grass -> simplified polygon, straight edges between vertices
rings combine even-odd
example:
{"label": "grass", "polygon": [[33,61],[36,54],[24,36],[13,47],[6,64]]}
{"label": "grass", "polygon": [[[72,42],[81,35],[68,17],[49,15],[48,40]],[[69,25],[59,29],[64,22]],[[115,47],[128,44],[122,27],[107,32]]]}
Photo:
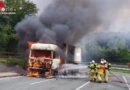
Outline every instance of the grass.
{"label": "grass", "polygon": [[125,73],[129,73],[130,75],[130,70],[126,70],[118,69],[112,69],[113,72],[118,72]]}
{"label": "grass", "polygon": [[18,66],[24,67],[26,63],[24,62],[27,60],[22,60],[14,58],[0,58],[0,62],[3,63],[10,63],[16,65],[20,65]]}

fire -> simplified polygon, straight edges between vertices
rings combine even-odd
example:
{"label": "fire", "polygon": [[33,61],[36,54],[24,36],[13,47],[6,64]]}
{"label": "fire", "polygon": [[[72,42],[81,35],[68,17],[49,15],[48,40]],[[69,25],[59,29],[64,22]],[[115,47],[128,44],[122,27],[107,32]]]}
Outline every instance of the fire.
{"label": "fire", "polygon": [[34,42],[28,41],[27,43],[29,47],[31,47],[33,43]]}
{"label": "fire", "polygon": [[49,52],[45,52],[38,50],[33,50],[31,56],[32,57],[42,57],[48,59],[52,58],[51,57],[51,54],[50,56],[51,52],[47,51]]}
{"label": "fire", "polygon": [[28,71],[26,76],[30,77],[31,76],[40,76],[38,72],[39,71],[33,71],[35,72],[29,71]]}
{"label": "fire", "polygon": [[[54,67],[52,70],[52,66],[55,64],[53,64],[53,60],[58,61],[59,61],[59,65],[60,64],[62,63],[62,60],[58,58],[57,60],[57,56],[58,57],[55,51],[51,50],[41,49],[43,50],[39,49],[31,49],[30,52],[29,60],[28,64],[27,73],[26,71],[26,76],[34,76],[38,77],[36,76],[40,77],[38,76],[43,77],[41,76],[46,77],[52,77],[52,75],[54,72],[53,73]],[[35,43],[33,42],[31,42],[29,41],[27,42],[30,47],[33,46],[31,45]],[[34,44],[39,44],[40,45],[38,41],[37,43],[36,43]]]}
{"label": "fire", "polygon": [[28,69],[26,74],[28,75],[26,76],[39,76],[38,70],[29,69],[29,68],[34,67],[35,68],[37,68],[41,65],[38,63],[34,61],[36,60],[30,60],[32,61],[28,63]]}
{"label": "fire", "polygon": [[62,64],[62,59],[60,58],[59,64]]}
{"label": "fire", "polygon": [[50,64],[51,60],[48,60],[43,62],[42,60],[38,60],[32,59],[30,63],[29,61],[28,68],[32,68],[30,69],[28,69],[27,72],[27,76],[45,76],[49,76],[51,75],[46,73],[49,73],[49,70],[45,73],[42,73],[44,74],[40,75],[40,73],[42,70],[41,69],[51,69],[51,62]]}
{"label": "fire", "polygon": [[130,62],[126,63],[129,65],[127,66],[130,66]]}
{"label": "fire", "polygon": [[[30,47],[33,46],[31,45],[35,43],[35,42],[27,41],[28,46]],[[36,42],[36,45],[37,44],[41,43],[40,42]]]}
{"label": "fire", "polygon": [[[26,76],[43,76],[48,77],[52,76],[49,72],[49,71],[51,68],[52,63],[51,56],[51,52],[47,51],[49,52],[46,51],[46,52],[38,50],[32,50],[32,52],[31,57],[32,57],[28,64],[28,69],[26,74],[28,75]],[[44,71],[42,70],[46,70],[46,72]]]}
{"label": "fire", "polygon": [[42,63],[41,61],[37,61],[34,63],[34,67],[39,67],[43,64]]}

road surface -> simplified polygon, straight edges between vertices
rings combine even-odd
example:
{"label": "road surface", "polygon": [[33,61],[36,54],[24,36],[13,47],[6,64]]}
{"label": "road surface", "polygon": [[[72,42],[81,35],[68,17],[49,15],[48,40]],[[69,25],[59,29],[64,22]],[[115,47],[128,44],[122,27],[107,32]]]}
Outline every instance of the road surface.
{"label": "road surface", "polygon": [[[130,84],[129,86],[130,80],[130,74],[115,73],[113,73],[119,77],[117,78],[113,75],[111,73],[109,83],[97,83],[89,82],[89,78],[87,77],[88,78],[72,79],[63,79],[59,78],[55,79],[57,78],[49,79],[42,78],[28,77],[22,76],[12,77],[0,78],[0,90],[130,90]],[[124,82],[122,83],[118,82],[119,80],[120,79]]]}

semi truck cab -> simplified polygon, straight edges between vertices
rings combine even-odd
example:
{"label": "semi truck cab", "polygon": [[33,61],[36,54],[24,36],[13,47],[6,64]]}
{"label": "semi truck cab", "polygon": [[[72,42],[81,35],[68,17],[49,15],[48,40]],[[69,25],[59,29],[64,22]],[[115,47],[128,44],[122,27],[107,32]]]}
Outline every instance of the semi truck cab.
{"label": "semi truck cab", "polygon": [[30,48],[29,58],[28,62],[27,75],[28,76],[41,76],[45,77],[43,76],[47,77],[51,76],[56,72],[59,67],[61,63],[60,55],[58,54],[57,49],[58,51],[58,46],[54,44],[50,44],[38,43],[34,43],[36,44],[32,44]]}

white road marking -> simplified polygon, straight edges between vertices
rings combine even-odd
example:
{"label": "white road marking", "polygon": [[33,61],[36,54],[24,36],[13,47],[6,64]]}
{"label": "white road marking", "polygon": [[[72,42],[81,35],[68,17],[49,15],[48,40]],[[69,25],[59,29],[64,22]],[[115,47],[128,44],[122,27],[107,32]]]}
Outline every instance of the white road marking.
{"label": "white road marking", "polygon": [[90,83],[90,81],[89,81],[85,83],[84,84],[77,88],[75,89],[78,90],[79,90]]}
{"label": "white road marking", "polygon": [[55,79],[50,79],[48,80],[43,80],[38,82],[30,83],[30,85],[38,84],[41,83],[53,80]]}
{"label": "white road marking", "polygon": [[0,78],[0,80],[6,80],[18,78],[22,77],[24,76],[18,76],[14,77],[10,77]]}
{"label": "white road marking", "polygon": [[129,90],[130,90],[130,87],[126,78],[124,77],[126,76],[122,76]]}

